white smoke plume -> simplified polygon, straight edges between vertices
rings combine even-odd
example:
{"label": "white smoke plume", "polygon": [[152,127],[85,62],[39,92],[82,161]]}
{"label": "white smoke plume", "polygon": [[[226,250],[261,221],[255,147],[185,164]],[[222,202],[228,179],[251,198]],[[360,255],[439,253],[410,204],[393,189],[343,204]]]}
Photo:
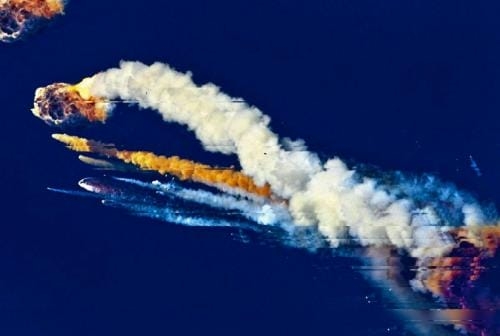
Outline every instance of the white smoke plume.
{"label": "white smoke plume", "polygon": [[258,184],[270,183],[274,193],[289,200],[289,209],[295,224],[299,226],[316,226],[334,247],[349,237],[365,246],[380,246],[389,245],[406,249],[412,256],[440,256],[451,248],[451,244],[443,234],[449,227],[486,224],[487,218],[474,199],[435,179],[415,180],[395,176],[393,183],[367,176],[350,168],[337,157],[322,163],[316,154],[308,151],[303,142],[294,142],[288,139],[282,141],[269,127],[270,119],[257,108],[240,101],[235,101],[213,84],[195,85],[190,73],[182,74],[165,64],[158,63],[148,66],[138,62],[121,62],[120,67],[109,70],[83,80],[78,86],[83,98],[100,97],[111,100],[118,99],[136,101],[142,107],[159,111],[165,121],[183,124],[193,131],[207,150],[237,155],[244,172],[253,177]]}
{"label": "white smoke plume", "polygon": [[190,73],[184,74],[175,71],[167,65],[159,63],[148,66],[138,62],[122,62],[119,69],[112,69],[82,81],[78,86],[93,96],[99,96],[111,100],[115,99],[136,100],[141,107],[154,109],[160,112],[165,121],[172,121],[186,125],[194,132],[207,150],[229,154],[236,153],[244,171],[252,176],[258,184],[270,183],[276,193],[284,197],[290,197],[296,192],[303,189],[312,175],[321,170],[321,164],[317,156],[302,149],[287,151],[280,147],[278,136],[271,131],[268,126],[270,119],[257,108],[249,106],[241,101],[235,101],[223,93],[214,84],[208,84],[198,87],[193,83]]}
{"label": "white smoke plume", "polygon": [[135,185],[140,187],[154,190],[162,194],[166,194],[188,201],[206,205],[219,209],[239,211],[243,216],[261,225],[280,225],[284,223],[288,223],[292,220],[288,212],[284,206],[280,204],[273,204],[266,202],[258,202],[241,198],[226,194],[216,194],[209,191],[198,189],[192,189],[181,187],[173,182],[167,183],[163,183],[156,181],[149,183],[133,179],[123,178],[114,178],[120,181]]}

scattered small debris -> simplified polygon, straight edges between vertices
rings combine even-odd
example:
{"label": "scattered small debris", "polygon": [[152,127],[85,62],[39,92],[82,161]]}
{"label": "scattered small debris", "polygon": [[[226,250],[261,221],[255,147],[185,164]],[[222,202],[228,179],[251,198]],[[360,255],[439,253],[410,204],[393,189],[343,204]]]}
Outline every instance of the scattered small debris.
{"label": "scattered small debris", "polygon": [[472,155],[469,155],[470,162],[470,166],[474,171],[478,177],[482,176],[481,170],[480,169],[477,163],[473,158]]}

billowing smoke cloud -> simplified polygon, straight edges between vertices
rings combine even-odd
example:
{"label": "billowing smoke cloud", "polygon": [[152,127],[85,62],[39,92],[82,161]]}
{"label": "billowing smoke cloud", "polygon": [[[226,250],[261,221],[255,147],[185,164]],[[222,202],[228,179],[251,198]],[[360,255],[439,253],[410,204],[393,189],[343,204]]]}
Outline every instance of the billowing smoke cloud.
{"label": "billowing smoke cloud", "polygon": [[[412,296],[407,286],[437,296],[445,307],[459,307],[461,312],[456,313],[451,309],[441,313],[458,328],[480,335],[496,335],[500,331],[494,320],[472,320],[469,311],[475,309],[497,309],[500,297],[486,275],[498,261],[498,247],[500,243],[500,227],[496,222],[496,215],[484,210],[472,196],[458,190],[454,186],[427,175],[418,177],[397,173],[372,172],[368,173],[348,167],[339,157],[322,162],[315,153],[308,151],[303,141],[280,139],[270,128],[270,119],[258,109],[224,94],[214,84],[196,85],[189,74],[181,74],[161,62],[148,66],[138,62],[122,62],[119,68],[111,69],[86,79],[76,85],[57,83],[36,91],[33,113],[47,123],[60,126],[84,122],[104,122],[109,116],[114,100],[135,102],[140,106],[158,111],[165,121],[186,125],[196,136],[207,150],[237,155],[244,173],[256,188],[270,188],[271,197],[252,198],[195,189],[179,188],[159,182],[149,183],[127,179],[116,179],[107,182],[83,180],[79,185],[88,191],[102,195],[104,204],[124,208],[138,214],[185,225],[238,226],[247,220],[263,227],[275,226],[287,230],[295,247],[321,247],[325,238],[330,246],[353,245],[367,247],[364,252],[376,270],[369,276],[377,281],[384,276],[388,277],[400,296]],[[156,166],[158,172],[166,173],[161,164],[163,158],[144,152],[138,152],[137,160],[132,160],[127,150],[122,157],[115,148],[80,138],[58,135],[57,139],[66,143],[74,150],[100,154],[146,170]],[[189,215],[182,202],[224,211],[213,215]],[[402,263],[392,263],[394,253],[409,259],[406,264],[412,270],[402,277]],[[104,168],[114,168],[114,164],[106,161],[84,158],[85,162]],[[134,187],[133,191],[124,191],[117,186],[118,181]],[[234,211],[242,217],[228,221],[227,211]],[[217,187],[224,192],[223,186],[234,188],[228,180]],[[319,237],[309,232],[319,232]],[[284,202],[273,202],[278,198]]]}
{"label": "billowing smoke cloud", "polygon": [[[348,236],[363,245],[389,245],[408,250],[413,255],[439,256],[449,250],[451,246],[444,232],[453,226],[486,224],[488,219],[472,197],[459,192],[452,186],[443,184],[435,179],[425,181],[425,186],[416,186],[402,178],[393,186],[374,178],[366,177],[348,167],[337,157],[322,163],[316,154],[309,152],[303,143],[298,146],[290,146],[291,140],[282,141],[269,127],[270,119],[257,108],[248,105],[240,100],[236,101],[222,92],[214,84],[196,85],[190,75],[177,72],[167,65],[159,63],[148,66],[138,62],[121,62],[120,67],[97,74],[72,87],[78,92],[82,100],[89,101],[100,99],[111,101],[118,99],[136,101],[142,107],[159,111],[165,121],[181,123],[191,129],[207,150],[237,155],[244,172],[253,178],[258,185],[269,184],[274,194],[289,200],[289,210],[298,226],[316,226],[334,247]],[[48,113],[41,102],[46,101],[46,96],[37,95],[34,113],[49,122]],[[65,106],[70,102],[62,100],[57,103]],[[446,216],[443,209],[456,215]]]}

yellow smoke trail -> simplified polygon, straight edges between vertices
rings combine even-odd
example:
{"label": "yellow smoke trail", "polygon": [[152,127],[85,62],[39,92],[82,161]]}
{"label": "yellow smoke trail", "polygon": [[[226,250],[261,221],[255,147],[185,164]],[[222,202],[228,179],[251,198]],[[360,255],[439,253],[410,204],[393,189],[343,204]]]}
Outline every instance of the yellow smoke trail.
{"label": "yellow smoke trail", "polygon": [[158,172],[161,174],[170,174],[175,176],[182,180],[190,180],[211,185],[222,186],[239,189],[248,193],[268,198],[272,196],[269,185],[257,186],[250,177],[240,172],[227,168],[215,168],[211,166],[180,158],[176,156],[167,157],[144,151],[136,151],[118,150],[114,146],[89,139],[63,134],[52,134],[53,138],[67,145],[68,148],[77,152],[85,152],[94,153],[117,159],[140,168],[142,170],[150,170]]}

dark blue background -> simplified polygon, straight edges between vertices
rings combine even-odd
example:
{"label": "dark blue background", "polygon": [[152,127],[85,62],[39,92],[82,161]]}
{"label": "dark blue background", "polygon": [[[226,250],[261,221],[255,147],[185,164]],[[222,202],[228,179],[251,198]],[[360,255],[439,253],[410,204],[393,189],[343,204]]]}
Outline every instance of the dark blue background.
{"label": "dark blue background", "polygon": [[[405,329],[380,302],[370,304],[363,298],[377,293],[342,260],[254,241],[244,244],[232,231],[187,228],[135,217],[102,206],[94,200],[74,198],[46,191],[46,186],[73,187],[79,178],[98,174],[77,161],[75,156],[49,138],[52,131],[29,113],[35,88],[57,81],[75,82],[98,71],[117,65],[120,59],[167,62],[180,71],[193,71],[197,83],[214,82],[231,95],[243,97],[273,117],[272,128],[283,136],[303,139],[325,158],[335,155],[380,166],[386,170],[403,170],[417,173],[432,172],[476,194],[482,201],[500,203],[497,190],[500,180],[499,93],[500,89],[499,6],[497,1],[326,1],[201,1],[114,1],[88,0],[70,2],[65,15],[23,42],[0,46],[1,156],[2,216],[0,230],[0,333],[4,335],[91,335],[268,334],[371,335],[402,334]],[[155,113],[120,106],[112,124],[79,132],[129,148],[149,149],[218,164],[236,163],[235,158],[205,154],[192,135],[179,126],[164,124]],[[479,178],[469,166],[469,154],[474,157],[484,175]]]}

